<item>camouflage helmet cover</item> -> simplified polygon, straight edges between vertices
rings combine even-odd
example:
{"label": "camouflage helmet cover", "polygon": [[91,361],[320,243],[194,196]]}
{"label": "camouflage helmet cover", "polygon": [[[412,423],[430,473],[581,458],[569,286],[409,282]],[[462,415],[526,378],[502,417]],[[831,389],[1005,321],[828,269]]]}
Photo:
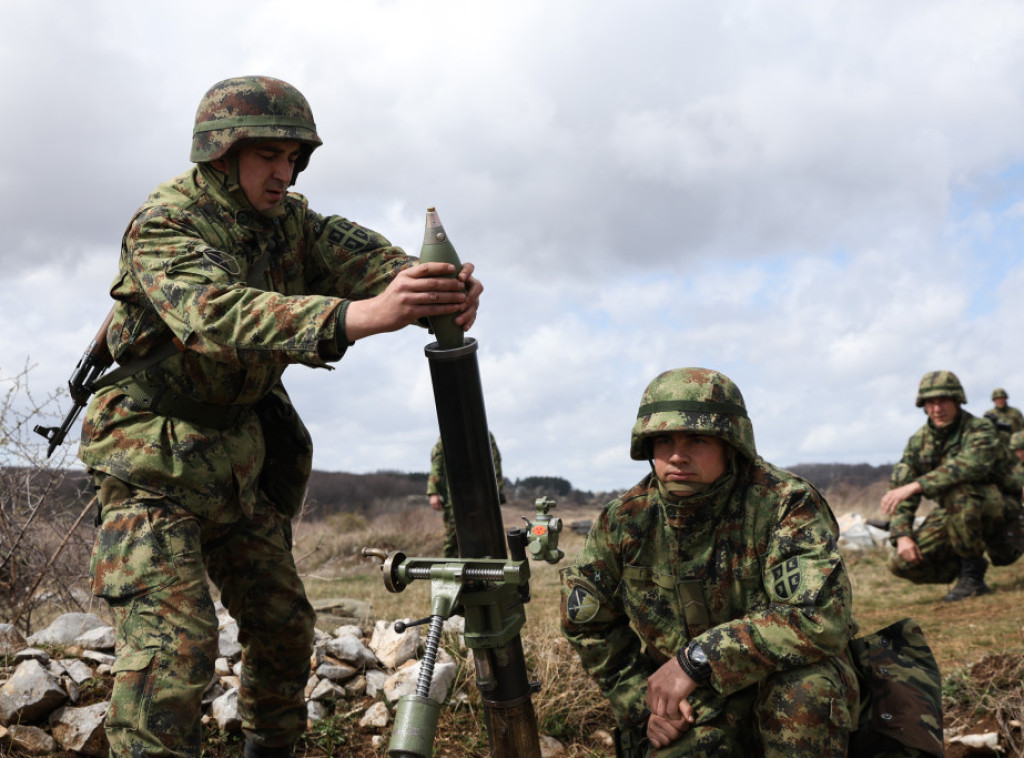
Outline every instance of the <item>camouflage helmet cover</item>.
{"label": "camouflage helmet cover", "polygon": [[646,460],[650,458],[649,446],[644,443],[647,438],[670,432],[684,431],[721,438],[749,459],[757,456],[752,425],[739,389],[732,380],[720,372],[703,368],[680,368],[664,372],[650,382],[643,394],[631,437],[630,457],[635,460]]}
{"label": "camouflage helmet cover", "polygon": [[1010,438],[1009,443],[1010,450],[1015,450],[1024,449],[1024,429],[1013,433]]}
{"label": "camouflage helmet cover", "polygon": [[924,375],[920,382],[916,400],[916,407],[923,407],[926,399],[940,397],[950,397],[959,404],[966,404],[966,398],[964,390],[958,378],[953,372],[940,370],[930,372]]}
{"label": "camouflage helmet cover", "polygon": [[1008,398],[1008,394],[1004,388],[995,388],[992,392],[991,399],[994,400],[1000,398]]}
{"label": "camouflage helmet cover", "polygon": [[196,163],[213,161],[226,155],[231,148],[241,140],[254,139],[297,140],[306,146],[296,167],[296,174],[307,166],[310,152],[323,143],[317,134],[311,109],[305,98],[296,88],[284,81],[264,76],[247,76],[227,79],[214,84],[202,98],[196,114],[190,159]]}

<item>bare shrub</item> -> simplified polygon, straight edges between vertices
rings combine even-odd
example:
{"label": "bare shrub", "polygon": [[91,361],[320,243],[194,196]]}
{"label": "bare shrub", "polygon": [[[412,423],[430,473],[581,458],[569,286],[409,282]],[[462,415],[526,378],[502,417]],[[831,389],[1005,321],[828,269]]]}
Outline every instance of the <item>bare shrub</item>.
{"label": "bare shrub", "polygon": [[27,366],[13,375],[0,375],[0,493],[0,615],[29,634],[35,622],[46,623],[57,613],[84,609],[91,599],[87,589],[88,558],[92,540],[92,525],[88,515],[91,497],[84,475],[65,466],[71,455],[68,447],[59,447],[51,459],[45,457],[45,442],[32,432],[33,424],[59,417],[59,401],[66,393],[54,391],[37,401],[28,384],[31,367]]}

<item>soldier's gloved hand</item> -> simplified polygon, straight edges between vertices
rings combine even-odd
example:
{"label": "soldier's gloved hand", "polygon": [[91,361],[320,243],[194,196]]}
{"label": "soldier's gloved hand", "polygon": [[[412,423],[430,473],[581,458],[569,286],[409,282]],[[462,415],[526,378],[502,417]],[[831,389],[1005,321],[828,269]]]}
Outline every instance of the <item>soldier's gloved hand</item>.
{"label": "soldier's gloved hand", "polygon": [[653,747],[659,749],[667,746],[676,740],[691,727],[691,722],[683,717],[676,719],[666,719],[652,714],[648,720],[647,731],[647,736]]}

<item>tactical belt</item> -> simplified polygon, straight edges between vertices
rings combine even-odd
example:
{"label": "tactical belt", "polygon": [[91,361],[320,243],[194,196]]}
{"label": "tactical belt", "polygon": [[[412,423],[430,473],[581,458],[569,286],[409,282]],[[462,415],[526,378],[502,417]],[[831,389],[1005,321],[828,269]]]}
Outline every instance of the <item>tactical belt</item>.
{"label": "tactical belt", "polygon": [[254,408],[254,404],[236,405],[218,405],[196,401],[167,388],[150,383],[134,376],[118,383],[119,388],[134,401],[153,413],[178,419],[198,426],[202,426],[224,431],[234,426],[240,418]]}

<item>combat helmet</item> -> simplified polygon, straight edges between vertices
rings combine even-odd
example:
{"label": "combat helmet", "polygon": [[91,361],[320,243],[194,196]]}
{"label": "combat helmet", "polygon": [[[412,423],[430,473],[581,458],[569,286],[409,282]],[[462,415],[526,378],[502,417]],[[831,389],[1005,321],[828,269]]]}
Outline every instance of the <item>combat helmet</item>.
{"label": "combat helmet", "polygon": [[991,399],[994,401],[999,398],[1008,398],[1008,394],[1004,388],[997,388],[992,391]]}
{"label": "combat helmet", "polygon": [[926,399],[938,397],[950,397],[959,404],[966,404],[966,398],[964,390],[958,378],[952,371],[931,371],[924,375],[920,382],[916,400],[916,407],[923,407]]}
{"label": "combat helmet", "polygon": [[292,181],[307,167],[310,155],[322,142],[318,135],[310,106],[304,96],[293,86],[281,80],[264,76],[246,76],[226,79],[213,85],[202,98],[196,113],[190,159],[197,163],[209,162],[224,157],[234,145],[243,140],[254,139],[298,140],[304,147],[295,165]]}
{"label": "combat helmet", "polygon": [[721,438],[751,460],[757,456],[752,426],[740,391],[733,381],[720,372],[703,368],[680,368],[663,372],[650,382],[643,394],[631,437],[630,457],[635,460],[649,460],[650,454],[649,445],[645,444],[647,438],[668,432],[685,431]]}
{"label": "combat helmet", "polygon": [[1024,429],[1013,433],[1010,437],[1009,442],[1009,447],[1011,451],[1022,449],[1024,449]]}

